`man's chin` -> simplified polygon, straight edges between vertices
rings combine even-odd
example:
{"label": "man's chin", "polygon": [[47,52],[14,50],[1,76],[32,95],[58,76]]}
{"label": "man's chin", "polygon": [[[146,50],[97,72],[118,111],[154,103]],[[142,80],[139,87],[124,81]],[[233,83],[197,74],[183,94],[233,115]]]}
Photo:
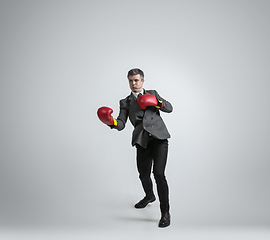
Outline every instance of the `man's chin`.
{"label": "man's chin", "polygon": [[134,87],[132,91],[136,93],[139,93],[141,91],[138,89],[134,89]]}

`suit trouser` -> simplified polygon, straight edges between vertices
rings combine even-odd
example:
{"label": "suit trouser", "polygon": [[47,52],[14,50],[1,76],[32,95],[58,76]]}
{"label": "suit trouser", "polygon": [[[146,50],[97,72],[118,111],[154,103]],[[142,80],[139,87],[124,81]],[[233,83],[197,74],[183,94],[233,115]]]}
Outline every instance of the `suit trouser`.
{"label": "suit trouser", "polygon": [[168,140],[151,139],[148,143],[147,148],[144,148],[137,144],[136,146],[137,150],[137,166],[141,182],[147,198],[151,198],[154,195],[153,190],[153,186],[152,181],[150,176],[152,167],[153,165],[153,172],[154,176],[157,186],[157,190],[159,198],[161,212],[169,211],[169,191],[167,181],[165,175],[165,169],[167,160],[168,150]]}

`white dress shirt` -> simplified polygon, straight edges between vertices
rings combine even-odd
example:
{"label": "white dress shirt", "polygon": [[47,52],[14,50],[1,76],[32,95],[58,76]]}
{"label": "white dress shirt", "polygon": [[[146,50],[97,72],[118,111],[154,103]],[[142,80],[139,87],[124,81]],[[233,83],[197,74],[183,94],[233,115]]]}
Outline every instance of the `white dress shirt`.
{"label": "white dress shirt", "polygon": [[143,88],[142,91],[139,93],[132,92],[136,99],[137,99],[139,94],[141,93],[142,96],[144,93],[143,94],[144,90]]}

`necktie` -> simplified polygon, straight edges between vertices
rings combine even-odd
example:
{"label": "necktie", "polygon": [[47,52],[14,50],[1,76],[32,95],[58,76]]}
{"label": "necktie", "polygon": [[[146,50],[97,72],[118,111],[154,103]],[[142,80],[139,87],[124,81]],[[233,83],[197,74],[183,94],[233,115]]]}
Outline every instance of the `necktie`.
{"label": "necktie", "polygon": [[139,93],[138,96],[138,98],[143,94]]}

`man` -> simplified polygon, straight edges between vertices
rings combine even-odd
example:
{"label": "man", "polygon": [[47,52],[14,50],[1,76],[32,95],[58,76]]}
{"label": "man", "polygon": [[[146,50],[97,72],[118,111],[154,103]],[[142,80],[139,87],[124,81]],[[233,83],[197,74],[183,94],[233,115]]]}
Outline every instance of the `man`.
{"label": "man", "polygon": [[116,120],[111,115],[113,111],[112,109],[105,107],[101,107],[98,111],[98,116],[102,122],[119,131],[124,129],[128,117],[134,128],[132,136],[132,146],[136,146],[137,150],[137,166],[141,182],[145,193],[145,197],[137,203],[135,204],[135,208],[144,208],[150,203],[156,200],[153,190],[152,182],[150,178],[152,166],[156,184],[160,203],[161,217],[159,223],[159,227],[166,227],[170,225],[169,200],[169,191],[167,181],[165,175],[165,169],[167,160],[168,146],[168,139],[170,135],[160,115],[160,111],[169,113],[172,112],[172,105],[167,101],[159,96],[159,94],[154,90],[147,90],[143,89],[144,78],[144,74],[142,70],[136,68],[129,71],[127,76],[129,81],[129,85],[132,93],[124,99],[120,100],[120,111]]}

